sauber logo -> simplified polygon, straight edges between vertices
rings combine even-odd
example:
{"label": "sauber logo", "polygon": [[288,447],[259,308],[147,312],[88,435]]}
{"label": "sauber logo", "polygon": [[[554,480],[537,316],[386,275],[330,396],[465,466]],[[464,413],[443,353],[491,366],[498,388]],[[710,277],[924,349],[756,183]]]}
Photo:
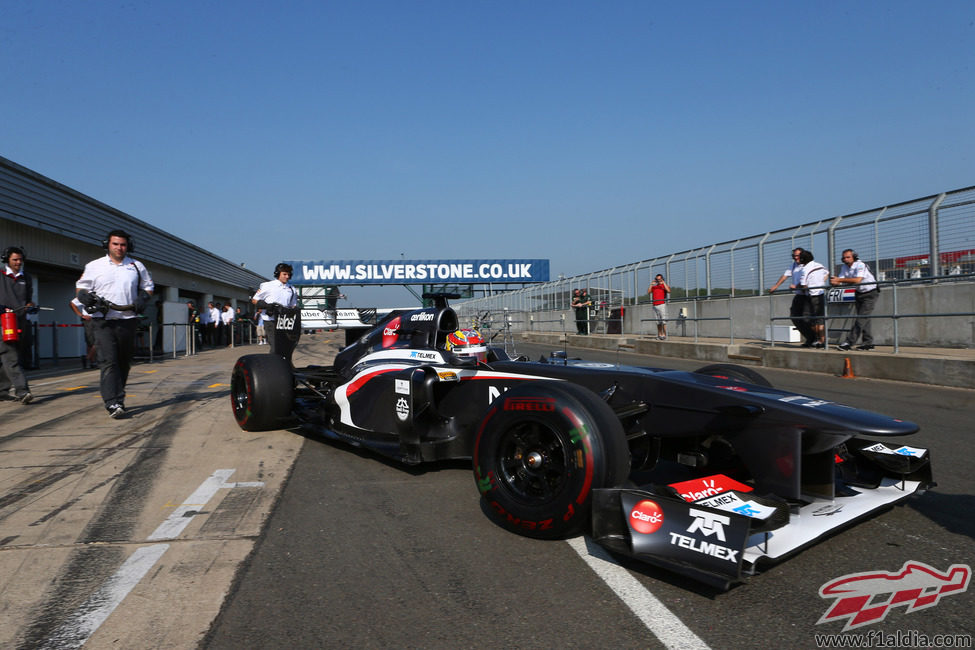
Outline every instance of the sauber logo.
{"label": "sauber logo", "polygon": [[629,520],[630,526],[637,532],[643,534],[651,534],[655,532],[662,526],[664,519],[664,513],[658,504],[650,500],[642,500],[634,506],[630,513]]}
{"label": "sauber logo", "polygon": [[504,402],[504,411],[556,411],[555,400],[552,398],[516,397],[512,397]]}
{"label": "sauber logo", "polygon": [[873,571],[846,575],[822,585],[818,594],[823,598],[836,598],[836,601],[817,623],[846,620],[843,631],[884,620],[891,608],[904,605],[908,613],[937,605],[942,597],[962,593],[967,590],[971,575],[970,565],[953,564],[943,573],[921,562],[907,561],[898,572]]}

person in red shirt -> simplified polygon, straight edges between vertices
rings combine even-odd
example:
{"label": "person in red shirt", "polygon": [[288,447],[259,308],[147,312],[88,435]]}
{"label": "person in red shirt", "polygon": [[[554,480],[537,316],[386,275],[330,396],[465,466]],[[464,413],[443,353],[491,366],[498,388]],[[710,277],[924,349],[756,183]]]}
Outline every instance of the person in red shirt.
{"label": "person in red shirt", "polygon": [[654,279],[653,284],[649,287],[647,292],[651,297],[654,313],[657,319],[657,340],[666,340],[666,321],[667,317],[666,304],[666,299],[671,290],[661,274],[657,274]]}

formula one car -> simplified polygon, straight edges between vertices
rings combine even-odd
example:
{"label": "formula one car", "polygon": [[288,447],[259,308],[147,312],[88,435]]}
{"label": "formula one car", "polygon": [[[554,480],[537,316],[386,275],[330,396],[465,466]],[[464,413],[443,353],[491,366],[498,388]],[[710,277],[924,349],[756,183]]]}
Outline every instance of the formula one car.
{"label": "formula one car", "polygon": [[723,588],[855,521],[933,486],[927,449],[866,439],[862,436],[901,437],[919,430],[913,423],[774,388],[750,368],[724,364],[710,365],[693,372],[589,362],[555,356],[534,362],[509,357],[504,350],[486,345],[476,331],[462,330],[444,294],[436,294],[436,307],[392,312],[337,355],[332,365],[294,368],[282,358],[271,354],[247,355],[236,361],[231,380],[232,407],[238,424],[245,430],[277,429],[297,423],[320,434],[410,464],[470,457],[476,483],[495,522],[511,531],[537,538],[561,538],[585,532],[606,548]]}

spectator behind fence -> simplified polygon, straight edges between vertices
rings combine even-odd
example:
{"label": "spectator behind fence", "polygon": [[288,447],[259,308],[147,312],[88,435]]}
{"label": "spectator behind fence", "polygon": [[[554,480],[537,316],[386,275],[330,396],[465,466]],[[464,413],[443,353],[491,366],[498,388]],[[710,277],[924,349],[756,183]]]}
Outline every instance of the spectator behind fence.
{"label": "spectator behind fence", "polygon": [[671,290],[661,274],[657,274],[647,292],[651,297],[652,306],[657,322],[657,340],[666,340],[666,324],[667,316],[666,299]]}
{"label": "spectator behind fence", "polygon": [[815,340],[811,347],[821,349],[825,347],[825,327],[824,323],[825,307],[825,290],[829,283],[829,272],[823,265],[815,261],[812,252],[804,250],[800,253],[799,261],[803,266],[800,283],[808,303],[807,312],[812,317],[811,324],[811,330]]}
{"label": "spectator behind fence", "polygon": [[855,302],[856,319],[845,340],[839,344],[838,349],[844,351],[849,350],[862,335],[862,344],[857,347],[858,350],[874,350],[870,316],[874,310],[879,294],[879,287],[870,269],[858,256],[854,250],[847,249],[842,252],[842,264],[839,276],[830,279],[831,286],[856,286]]}
{"label": "spectator behind fence", "polygon": [[808,313],[809,303],[806,293],[800,288],[803,265],[799,260],[800,256],[805,250],[800,247],[792,250],[793,262],[783,273],[775,284],[768,291],[773,294],[788,277],[790,281],[790,288],[794,293],[790,309],[790,316],[792,322],[803,338],[802,347],[812,347],[817,340],[808,317],[812,314]]}
{"label": "spectator behind fence", "polygon": [[585,334],[588,315],[587,312],[587,308],[582,307],[581,291],[575,288],[570,306],[575,312],[575,318],[577,330],[577,334]]}

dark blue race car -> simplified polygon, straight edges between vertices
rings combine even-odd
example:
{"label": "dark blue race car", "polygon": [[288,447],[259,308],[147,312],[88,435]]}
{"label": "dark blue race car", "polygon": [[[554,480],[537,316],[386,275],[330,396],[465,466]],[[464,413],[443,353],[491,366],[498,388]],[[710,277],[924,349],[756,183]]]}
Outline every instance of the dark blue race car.
{"label": "dark blue race car", "polygon": [[585,532],[611,551],[664,567],[723,588],[847,525],[933,486],[928,450],[882,439],[900,439],[919,430],[914,423],[775,388],[750,368],[724,364],[710,365],[693,372],[589,362],[558,355],[537,361],[512,358],[502,349],[485,345],[476,332],[462,329],[442,293],[433,308],[394,311],[356,338],[329,365],[294,368],[284,358],[268,354],[242,356],[232,369],[231,396],[235,419],[245,431],[299,426],[409,464],[472,458],[474,479],[495,522],[515,532],[537,538],[562,538]]}

